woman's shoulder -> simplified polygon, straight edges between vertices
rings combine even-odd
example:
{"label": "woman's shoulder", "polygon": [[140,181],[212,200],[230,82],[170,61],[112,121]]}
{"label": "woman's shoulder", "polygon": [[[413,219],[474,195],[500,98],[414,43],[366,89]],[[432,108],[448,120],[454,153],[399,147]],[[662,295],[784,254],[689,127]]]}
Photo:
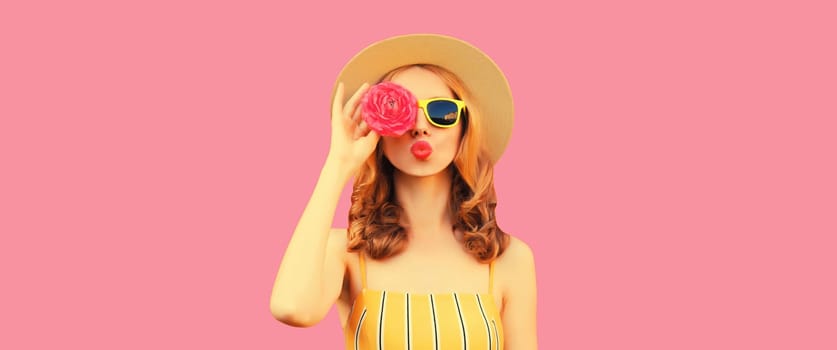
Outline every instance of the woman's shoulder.
{"label": "woman's shoulder", "polygon": [[506,303],[512,300],[525,300],[534,298],[536,294],[535,270],[534,257],[531,247],[521,239],[510,235],[510,241],[508,246],[500,256],[495,261],[495,285],[502,297],[502,309],[505,316]]}
{"label": "woman's shoulder", "polygon": [[501,255],[497,259],[497,265],[517,265],[529,262],[534,260],[532,249],[525,241],[515,236],[509,235],[509,244]]}
{"label": "woman's shoulder", "polygon": [[510,241],[507,247],[504,251],[495,261],[495,270],[498,277],[504,285],[509,286],[524,282],[534,277],[534,255],[530,246],[523,240],[517,237],[510,235]]}

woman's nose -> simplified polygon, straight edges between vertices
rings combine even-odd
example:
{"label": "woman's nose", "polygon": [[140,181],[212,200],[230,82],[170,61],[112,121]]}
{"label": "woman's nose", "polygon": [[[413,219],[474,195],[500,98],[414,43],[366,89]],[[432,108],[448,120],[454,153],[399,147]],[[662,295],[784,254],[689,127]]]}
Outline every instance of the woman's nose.
{"label": "woman's nose", "polygon": [[424,110],[420,108],[417,108],[416,119],[414,126],[410,131],[410,133],[413,137],[417,137],[421,135],[429,136],[429,129],[430,125],[424,116]]}

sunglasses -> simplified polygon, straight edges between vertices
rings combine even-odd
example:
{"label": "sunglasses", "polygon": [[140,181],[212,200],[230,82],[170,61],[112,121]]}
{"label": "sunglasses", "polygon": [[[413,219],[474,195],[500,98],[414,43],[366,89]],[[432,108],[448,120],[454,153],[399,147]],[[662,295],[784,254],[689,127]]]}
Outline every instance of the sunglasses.
{"label": "sunglasses", "polygon": [[464,102],[460,100],[449,98],[430,98],[432,99],[418,100],[418,107],[422,109],[429,122],[436,127],[445,128],[449,128],[455,126],[459,121],[465,106]]}

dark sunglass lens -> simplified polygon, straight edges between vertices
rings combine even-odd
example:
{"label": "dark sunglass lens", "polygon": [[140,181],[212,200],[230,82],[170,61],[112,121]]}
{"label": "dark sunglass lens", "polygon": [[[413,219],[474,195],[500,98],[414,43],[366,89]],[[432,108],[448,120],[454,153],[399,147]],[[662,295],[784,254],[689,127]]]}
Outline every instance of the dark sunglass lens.
{"label": "dark sunglass lens", "polygon": [[427,106],[427,112],[434,122],[441,125],[451,125],[455,123],[457,118],[458,108],[454,102],[450,101],[441,100],[439,101],[432,101]]}

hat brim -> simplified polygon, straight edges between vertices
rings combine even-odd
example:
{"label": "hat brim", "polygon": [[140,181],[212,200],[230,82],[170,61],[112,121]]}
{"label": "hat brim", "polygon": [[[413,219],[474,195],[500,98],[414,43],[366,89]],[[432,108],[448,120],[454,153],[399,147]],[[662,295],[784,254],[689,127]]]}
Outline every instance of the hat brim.
{"label": "hat brim", "polygon": [[511,91],[507,80],[502,72],[489,56],[469,43],[453,37],[436,34],[409,34],[385,39],[371,44],[354,56],[343,68],[336,80],[332,94],[332,103],[334,98],[337,85],[342,81],[346,91],[344,103],[363,83],[375,84],[387,73],[396,68],[412,64],[433,64],[443,67],[458,76],[465,84],[479,107],[486,150],[495,163],[499,160],[508,143],[513,125],[514,109]]}

